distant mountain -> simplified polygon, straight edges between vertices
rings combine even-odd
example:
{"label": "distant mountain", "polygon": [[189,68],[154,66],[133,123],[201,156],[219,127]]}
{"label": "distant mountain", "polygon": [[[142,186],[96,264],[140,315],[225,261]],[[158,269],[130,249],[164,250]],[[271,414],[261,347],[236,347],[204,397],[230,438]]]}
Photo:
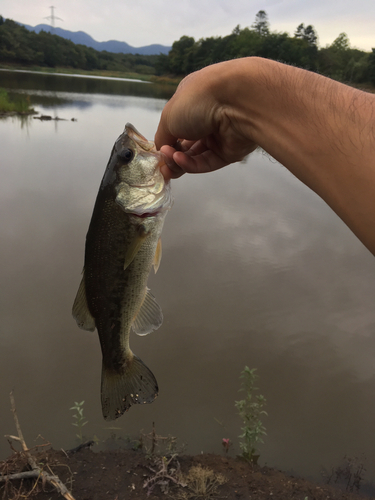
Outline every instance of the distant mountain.
{"label": "distant mountain", "polygon": [[43,31],[50,32],[71,41],[76,44],[81,44],[92,48],[99,51],[106,51],[116,53],[126,53],[148,55],[168,54],[171,49],[171,47],[156,44],[140,47],[134,47],[124,42],[113,40],[102,42],[98,42],[89,35],[82,31],[74,32],[57,27],[53,29],[50,25],[44,24],[40,24],[34,27],[21,23],[20,24],[30,31],[38,33],[43,30]]}

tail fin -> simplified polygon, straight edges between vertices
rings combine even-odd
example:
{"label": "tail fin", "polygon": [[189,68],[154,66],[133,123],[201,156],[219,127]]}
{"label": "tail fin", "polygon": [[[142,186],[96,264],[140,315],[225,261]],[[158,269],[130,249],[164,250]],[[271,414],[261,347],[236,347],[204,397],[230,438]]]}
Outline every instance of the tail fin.
{"label": "tail fin", "polygon": [[113,420],[119,417],[130,408],[131,405],[136,404],[152,403],[158,394],[158,384],[153,374],[143,362],[137,356],[133,355],[132,359],[128,362],[126,367],[120,372],[116,372],[106,369],[103,363],[102,370],[101,393],[102,410],[104,419],[109,420]]}

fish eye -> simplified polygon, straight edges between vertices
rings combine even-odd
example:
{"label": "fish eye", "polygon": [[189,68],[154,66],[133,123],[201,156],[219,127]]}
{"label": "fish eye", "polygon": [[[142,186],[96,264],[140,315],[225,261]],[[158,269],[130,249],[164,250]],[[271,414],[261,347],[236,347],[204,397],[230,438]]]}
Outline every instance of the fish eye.
{"label": "fish eye", "polygon": [[133,159],[134,155],[134,151],[131,149],[127,148],[122,150],[116,155],[120,158],[126,162],[124,163],[128,163]]}

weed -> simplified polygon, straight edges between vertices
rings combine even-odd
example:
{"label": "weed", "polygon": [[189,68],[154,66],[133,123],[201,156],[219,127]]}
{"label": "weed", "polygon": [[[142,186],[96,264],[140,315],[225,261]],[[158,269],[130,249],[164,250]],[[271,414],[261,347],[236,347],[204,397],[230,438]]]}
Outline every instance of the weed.
{"label": "weed", "polygon": [[185,487],[187,485],[181,480],[180,465],[176,458],[176,453],[169,458],[163,456],[154,458],[154,466],[149,468],[153,475],[145,480],[143,487],[147,489],[147,496],[151,495],[155,487],[158,485],[164,494],[168,494],[171,486],[174,485]]}
{"label": "weed", "polygon": [[345,487],[347,491],[352,492],[355,490],[359,491],[360,487],[360,484],[363,480],[366,469],[364,465],[365,458],[360,459],[357,457],[352,457],[344,456],[343,463],[336,468],[332,467],[330,473],[323,472],[323,474],[326,478],[327,485],[331,483],[331,481],[337,484],[341,484]]}
{"label": "weed", "polygon": [[83,415],[83,409],[84,401],[79,402],[81,403],[74,402],[75,406],[71,407],[70,410],[74,410],[77,412],[71,416],[73,417],[71,418],[75,419],[72,424],[78,428],[78,431],[76,435],[81,443],[83,443],[83,436],[82,429],[88,422]]}
{"label": "weed", "polygon": [[136,444],[136,449],[142,450],[148,457],[152,457],[156,455],[164,455],[169,456],[169,455],[183,452],[185,448],[183,443],[179,450],[177,448],[177,438],[172,436],[165,437],[156,434],[155,423],[153,422],[152,432],[148,434],[140,433],[140,437],[138,442]]}
{"label": "weed", "polygon": [[244,427],[241,428],[242,432],[239,438],[244,440],[240,444],[243,458],[254,463],[258,461],[257,448],[258,444],[263,442],[262,436],[266,435],[266,431],[261,420],[262,415],[268,415],[263,409],[266,403],[266,399],[261,395],[253,395],[259,389],[255,387],[255,383],[258,378],[255,368],[250,369],[246,365],[241,374],[242,383],[240,391],[244,391],[246,394],[245,399],[235,402],[235,406],[244,423]]}
{"label": "weed", "polygon": [[190,467],[189,474],[181,475],[182,481],[185,485],[183,490],[179,490],[176,498],[180,500],[190,500],[195,499],[208,500],[214,498],[217,493],[218,487],[226,483],[227,479],[223,475],[216,473],[211,469],[205,468],[200,465]]}

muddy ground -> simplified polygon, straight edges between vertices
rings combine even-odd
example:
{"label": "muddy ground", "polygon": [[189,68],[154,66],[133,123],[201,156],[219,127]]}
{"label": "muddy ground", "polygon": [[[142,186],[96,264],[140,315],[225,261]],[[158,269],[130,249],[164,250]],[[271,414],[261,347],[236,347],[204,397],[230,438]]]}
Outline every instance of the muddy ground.
{"label": "muddy ground", "polygon": [[[95,452],[87,447],[74,453],[49,449],[45,451],[33,452],[37,464],[46,474],[56,474],[66,486],[76,500],[139,500],[174,499],[178,500],[211,499],[239,500],[243,499],[306,500],[319,500],[336,499],[357,500],[364,497],[341,488],[329,485],[318,485],[301,478],[292,477],[273,469],[250,464],[237,458],[207,454],[195,456],[185,456],[151,457],[141,451],[125,450]],[[55,500],[63,498],[49,483],[40,479],[9,480],[0,484],[0,499],[13,500],[24,498],[39,500]],[[0,472],[4,475],[31,469],[24,454],[19,452],[12,455],[8,460],[0,463]]]}

